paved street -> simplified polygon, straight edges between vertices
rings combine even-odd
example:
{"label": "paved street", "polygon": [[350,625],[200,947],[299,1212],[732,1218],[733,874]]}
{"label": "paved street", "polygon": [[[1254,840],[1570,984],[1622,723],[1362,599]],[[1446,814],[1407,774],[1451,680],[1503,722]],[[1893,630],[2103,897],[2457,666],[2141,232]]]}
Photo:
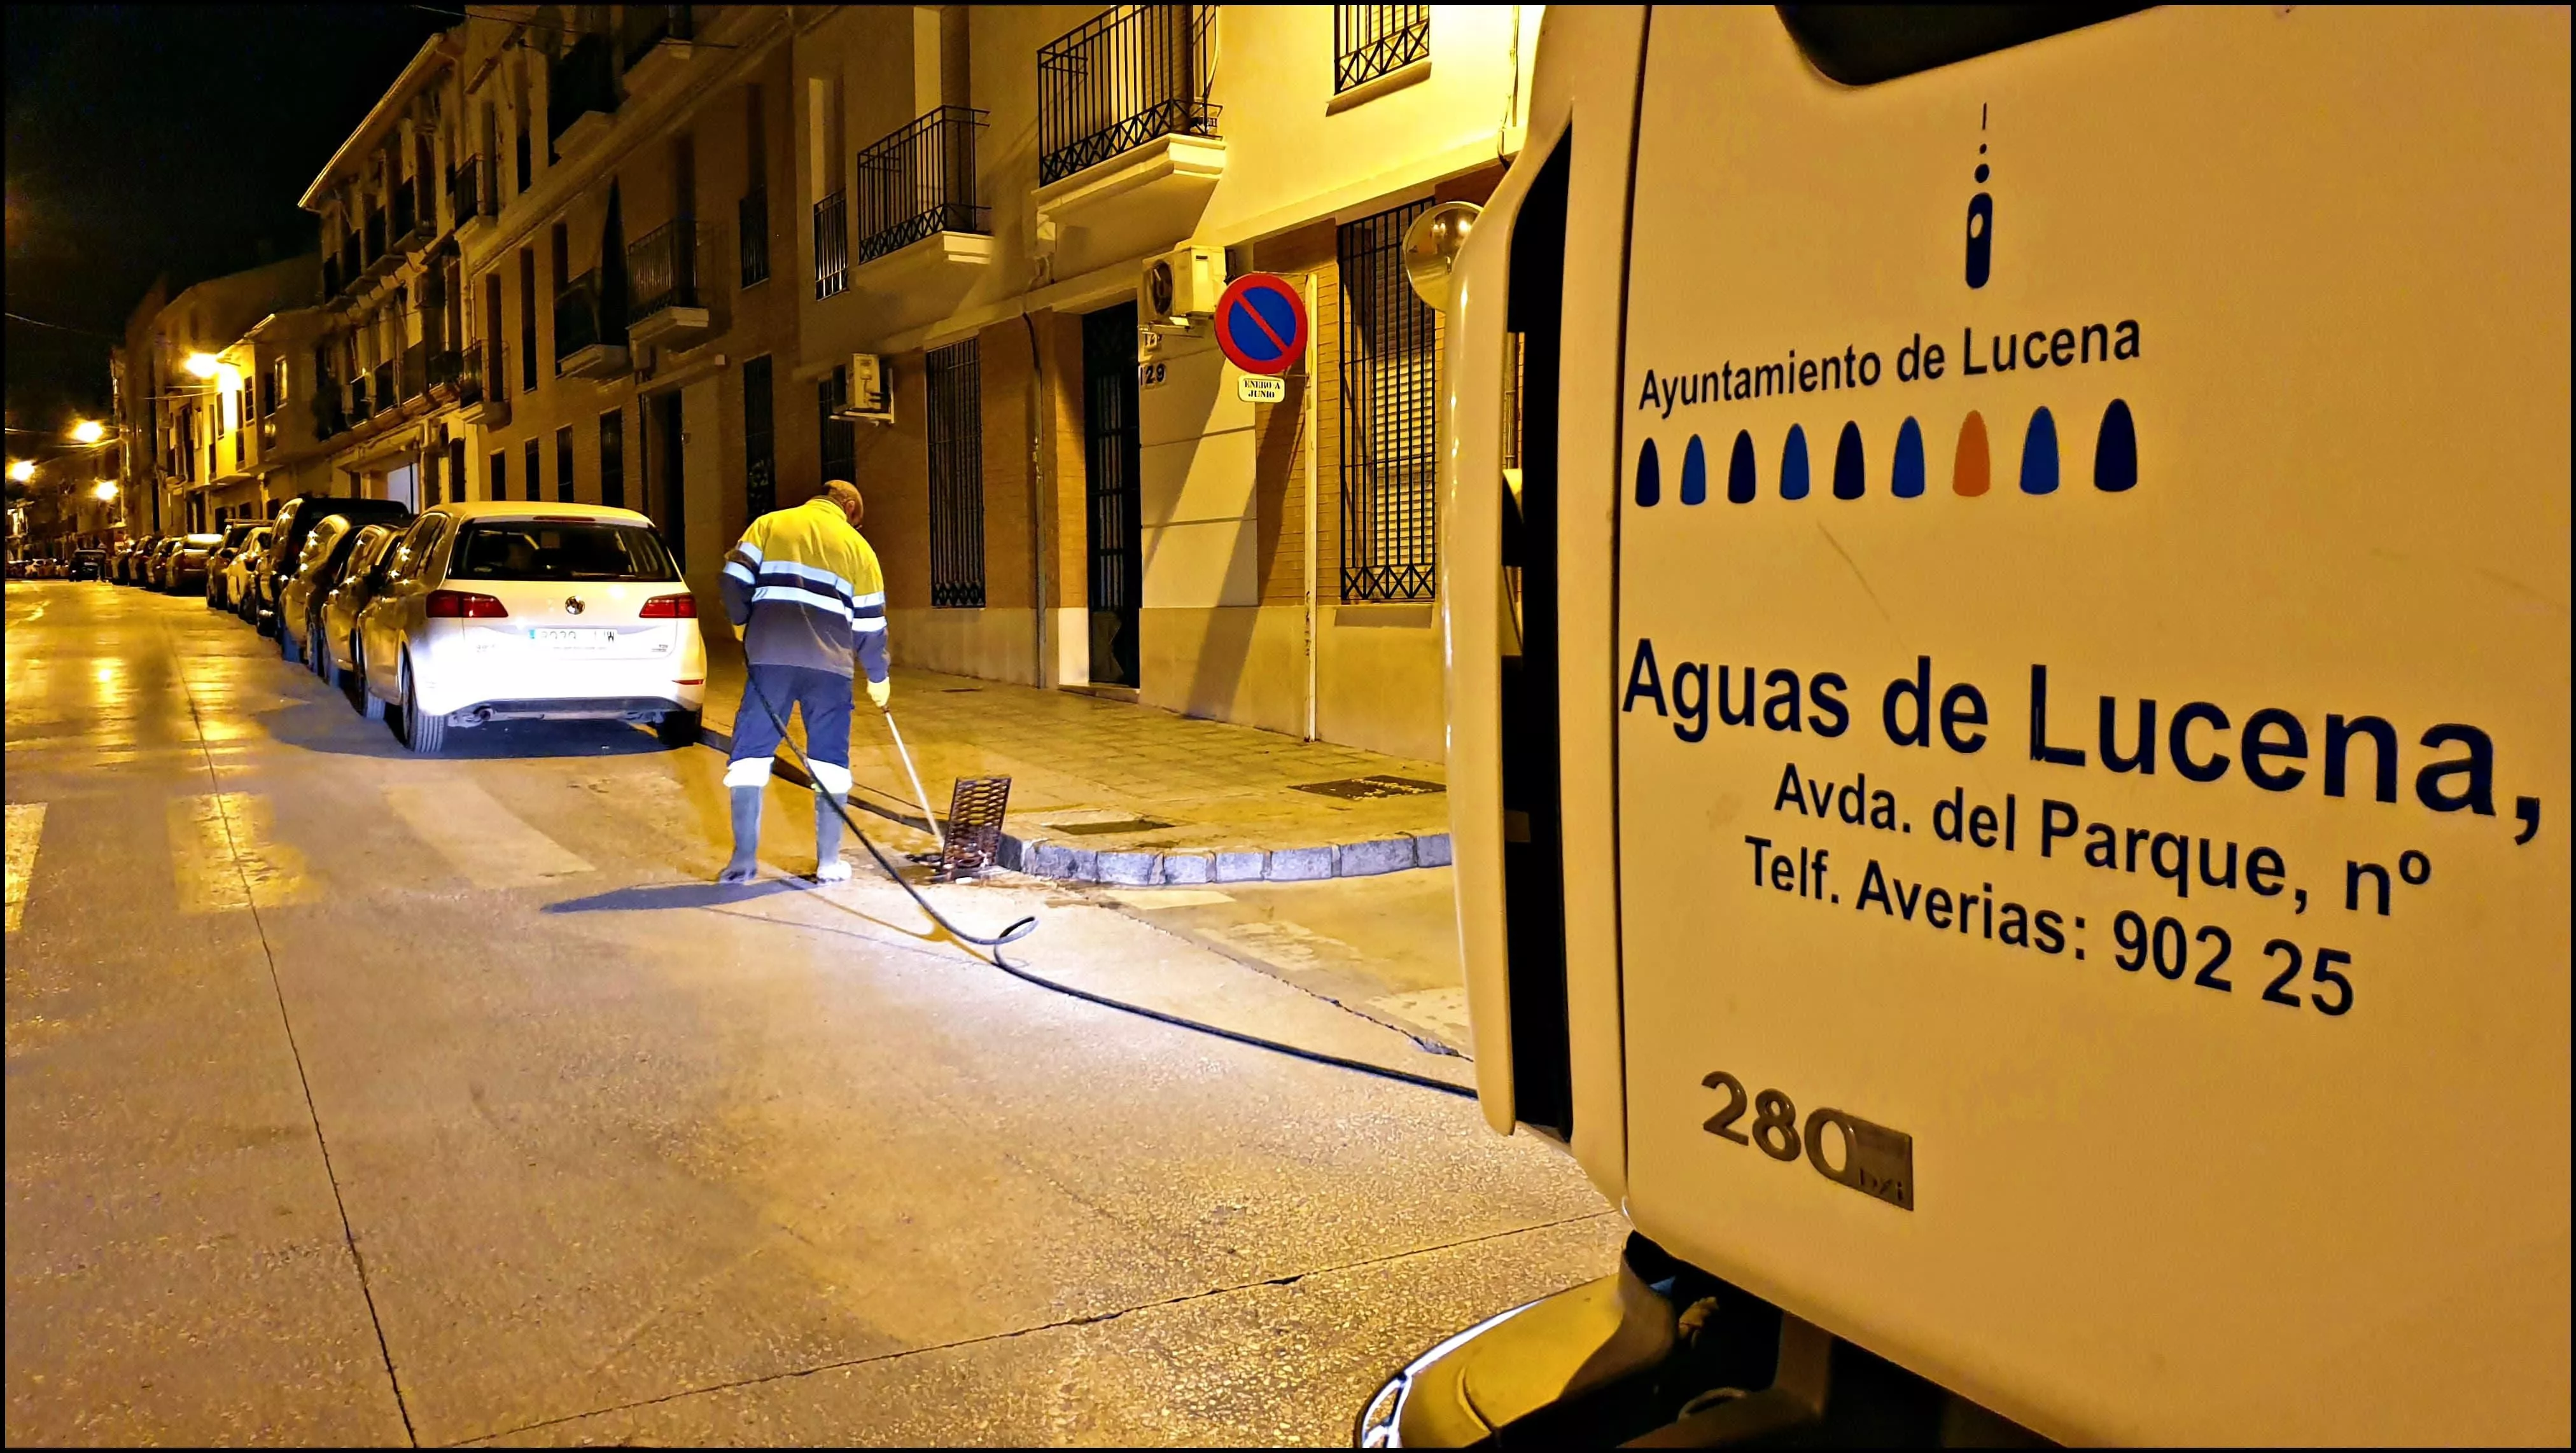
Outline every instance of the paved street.
{"label": "paved street", "polygon": [[[1469,1101],[1198,1036],[1018,983],[945,941],[881,878],[812,890],[809,798],[773,787],[761,884],[713,890],[726,825],[716,752],[662,749],[643,728],[556,723],[454,733],[448,758],[419,761],[249,630],[195,602],[98,584],[11,583],[7,597],[7,1435],[9,1442],[1342,1442],[1365,1394],[1406,1357],[1487,1314],[1606,1271],[1625,1226],[1558,1151],[1489,1133]],[[1464,1062],[1209,945],[1272,913],[1256,891],[1158,907],[1019,880],[935,890],[970,927],[1044,915],[1020,957],[1034,971],[1120,997],[1456,1081]],[[1354,900],[1309,932],[1363,950],[1373,909]],[[1370,891],[1409,900],[1445,884],[1419,873]],[[1435,967],[1395,968],[1382,987],[1437,986]],[[1191,937],[1156,926],[1172,910],[1193,916]]]}

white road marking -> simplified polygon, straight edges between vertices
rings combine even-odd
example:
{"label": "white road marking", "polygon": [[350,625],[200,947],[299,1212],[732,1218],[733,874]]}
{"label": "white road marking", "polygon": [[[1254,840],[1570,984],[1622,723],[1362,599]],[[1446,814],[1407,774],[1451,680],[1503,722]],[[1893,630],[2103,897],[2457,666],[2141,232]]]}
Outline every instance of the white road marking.
{"label": "white road marking", "polygon": [[11,803],[7,805],[5,834],[6,856],[6,933],[19,932],[25,902],[40,841],[47,808],[45,803]]}
{"label": "white road marking", "polygon": [[389,786],[384,790],[388,803],[414,833],[440,853],[457,872],[482,889],[539,886],[556,879],[595,871],[594,866],[523,821],[489,793],[467,780],[439,786]]}
{"label": "white road marking", "polygon": [[172,798],[167,809],[167,825],[180,910],[195,915],[314,902],[318,895],[303,854],[294,846],[273,839],[272,804],[263,793],[227,792]]}

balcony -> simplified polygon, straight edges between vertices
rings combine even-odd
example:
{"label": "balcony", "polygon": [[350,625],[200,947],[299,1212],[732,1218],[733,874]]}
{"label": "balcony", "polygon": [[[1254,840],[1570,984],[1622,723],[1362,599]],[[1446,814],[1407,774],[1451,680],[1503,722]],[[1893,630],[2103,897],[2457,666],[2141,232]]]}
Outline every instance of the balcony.
{"label": "balcony", "polygon": [[814,212],[815,295],[818,300],[833,297],[846,290],[848,283],[848,215],[844,194],[836,193],[816,205]]}
{"label": "balcony", "polygon": [[628,314],[630,343],[635,346],[659,345],[685,349],[705,339],[712,324],[711,314],[697,286],[705,231],[692,219],[683,217],[652,231],[627,248],[627,265],[632,301]]}
{"label": "balcony", "polygon": [[1219,108],[1209,100],[1215,71],[1217,7],[1204,5],[1118,6],[1042,48],[1038,56],[1040,187],[1036,194],[1039,253],[1078,252],[1055,263],[1057,277],[1175,244],[1190,234],[1224,170],[1226,147],[1217,134]]}
{"label": "balcony", "polygon": [[569,158],[591,147],[610,130],[617,102],[611,38],[602,34],[583,35],[549,70],[548,116],[550,136],[556,157]]}
{"label": "balcony", "polygon": [[505,343],[496,339],[464,352],[458,386],[464,424],[488,428],[502,428],[511,421],[508,363]]}
{"label": "balcony", "polygon": [[994,257],[988,209],[977,205],[977,143],[987,113],[960,107],[943,107],[928,113],[860,153],[857,159],[857,262],[850,285],[889,301],[908,316],[888,323],[898,327],[946,313]]}
{"label": "balcony", "polygon": [[323,256],[321,277],[322,285],[322,296],[326,301],[339,295],[344,287],[339,258],[336,253],[327,253]]}
{"label": "balcony", "polygon": [[396,365],[391,359],[375,366],[370,387],[370,398],[375,414],[386,414],[400,407],[396,391]]}
{"label": "balcony", "polygon": [[363,275],[369,279],[378,275],[390,266],[391,259],[387,250],[387,219],[384,211],[371,209],[364,216],[362,234],[364,239],[363,258]]}
{"label": "balcony", "polygon": [[347,428],[355,428],[365,423],[371,417],[369,378],[363,373],[348,384],[348,402],[345,414]]}
{"label": "balcony", "polygon": [[488,228],[496,211],[486,191],[486,174],[480,157],[466,157],[449,170],[447,182],[454,228],[461,242],[476,239]]}
{"label": "balcony", "polygon": [[399,254],[412,240],[420,222],[416,191],[409,183],[398,180],[393,185],[390,196],[391,216],[388,250]]}
{"label": "balcony", "polygon": [[620,31],[620,51],[629,95],[651,95],[671,88],[687,74],[695,52],[692,7],[685,5],[653,6],[625,6]]}
{"label": "balcony", "polygon": [[557,296],[554,312],[557,371],[567,376],[603,379],[619,376],[631,371],[623,317],[607,294],[610,289],[598,268],[579,276]]}
{"label": "balcony", "polygon": [[396,362],[396,379],[401,399],[406,406],[424,401],[428,387],[427,368],[429,350],[426,342],[409,345]]}
{"label": "balcony", "polygon": [[429,396],[437,405],[456,404],[460,399],[460,378],[463,368],[462,355],[458,349],[438,348],[429,350],[426,359],[426,377]]}

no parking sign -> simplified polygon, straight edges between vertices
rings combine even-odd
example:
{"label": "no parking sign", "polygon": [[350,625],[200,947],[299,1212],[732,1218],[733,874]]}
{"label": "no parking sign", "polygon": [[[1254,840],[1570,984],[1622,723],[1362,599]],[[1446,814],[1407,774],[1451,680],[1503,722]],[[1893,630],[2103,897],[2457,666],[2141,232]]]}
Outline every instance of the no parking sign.
{"label": "no parking sign", "polygon": [[1226,358],[1248,374],[1276,375],[1288,372],[1302,360],[1308,337],[1308,316],[1297,288],[1275,274],[1251,273],[1235,280],[1222,295],[1215,314],[1215,337]]}

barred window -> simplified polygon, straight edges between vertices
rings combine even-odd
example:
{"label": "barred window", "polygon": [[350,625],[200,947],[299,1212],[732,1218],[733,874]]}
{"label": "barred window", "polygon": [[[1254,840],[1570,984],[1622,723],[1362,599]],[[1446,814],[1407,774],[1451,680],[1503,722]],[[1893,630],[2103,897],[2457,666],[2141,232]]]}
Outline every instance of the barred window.
{"label": "barred window", "polygon": [[774,417],[772,359],[766,356],[746,361],[742,371],[744,406],[745,474],[747,518],[755,518],[776,509],[775,422]]}
{"label": "barred window", "polygon": [[985,603],[983,515],[981,475],[980,367],[977,340],[970,339],[926,354],[929,436],[929,530],[932,604],[936,607],[981,608]]}
{"label": "barred window", "polygon": [[524,481],[527,501],[536,502],[542,499],[541,467],[542,455],[540,441],[534,436],[525,441],[523,448],[526,477]]}
{"label": "barred window", "polygon": [[506,449],[492,452],[489,459],[489,476],[490,498],[494,500],[506,500],[508,496],[508,455]]}
{"label": "barred window", "polygon": [[1342,597],[1346,602],[1431,600],[1436,593],[1437,314],[1416,297],[1405,279],[1400,253],[1405,227],[1432,204],[1425,199],[1338,228],[1337,251],[1342,298],[1340,330]]}
{"label": "barred window", "polygon": [[847,365],[837,365],[829,377],[818,380],[817,389],[820,418],[820,455],[823,481],[838,479],[855,483],[855,423],[834,419],[833,414],[847,399],[848,380]]}
{"label": "barred window", "polygon": [[569,424],[558,428],[555,435],[556,450],[557,502],[574,502],[576,498],[574,452],[574,430]]}
{"label": "barred window", "polygon": [[1428,5],[1338,5],[1333,8],[1335,32],[1335,94],[1340,94],[1428,58]]}

